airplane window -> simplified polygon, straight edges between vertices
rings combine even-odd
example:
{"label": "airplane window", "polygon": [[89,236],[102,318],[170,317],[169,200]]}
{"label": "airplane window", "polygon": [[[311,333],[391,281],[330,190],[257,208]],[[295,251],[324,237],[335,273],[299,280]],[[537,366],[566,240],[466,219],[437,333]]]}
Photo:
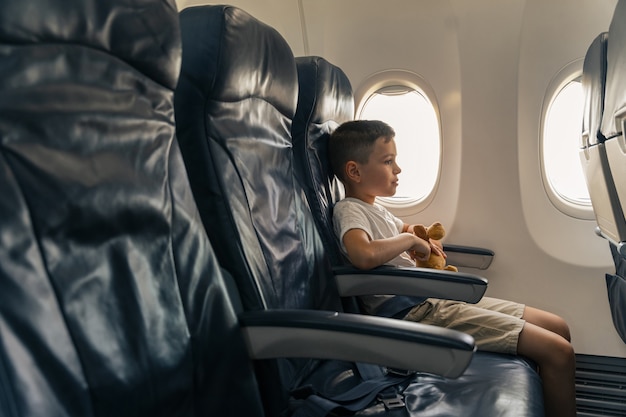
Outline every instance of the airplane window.
{"label": "airplane window", "polygon": [[435,109],[425,94],[410,87],[402,86],[387,86],[376,91],[367,98],[357,117],[366,120],[381,120],[393,127],[396,133],[395,139],[398,153],[397,161],[402,171],[395,197],[380,199],[387,203],[408,204],[425,200],[432,193],[438,180],[441,154],[441,144],[439,122]]}
{"label": "airplane window", "polygon": [[587,207],[591,207],[590,199],[579,157],[579,147],[581,131],[581,125],[584,103],[584,96],[579,76],[577,79],[567,82],[553,97],[545,116],[542,140],[542,147],[544,178],[552,192],[567,204]]}

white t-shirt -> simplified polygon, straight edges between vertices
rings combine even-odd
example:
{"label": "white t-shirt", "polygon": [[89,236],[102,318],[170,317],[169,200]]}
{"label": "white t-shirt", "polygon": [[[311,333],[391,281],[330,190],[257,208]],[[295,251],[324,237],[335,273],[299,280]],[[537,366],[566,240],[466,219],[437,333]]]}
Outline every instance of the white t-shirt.
{"label": "white t-shirt", "polygon": [[[360,229],[366,232],[371,240],[376,240],[395,236],[401,234],[404,222],[393,215],[384,207],[376,203],[372,205],[355,198],[348,197],[335,204],[333,212],[333,223],[334,231],[339,240],[342,252],[347,256],[347,252],[343,241],[343,237],[348,230],[355,229]],[[383,303],[394,296],[386,295],[360,296],[368,313],[373,313]],[[405,251],[398,256],[387,263],[387,264],[399,267],[414,267],[415,263]]]}

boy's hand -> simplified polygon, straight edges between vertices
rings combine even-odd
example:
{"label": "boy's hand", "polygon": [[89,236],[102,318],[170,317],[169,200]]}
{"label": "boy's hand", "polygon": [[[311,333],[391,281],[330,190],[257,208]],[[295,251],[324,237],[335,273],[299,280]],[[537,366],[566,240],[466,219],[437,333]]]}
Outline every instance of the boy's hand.
{"label": "boy's hand", "polygon": [[447,259],[447,256],[443,249],[441,242],[431,239],[427,242],[420,238],[416,238],[421,241],[417,246],[420,248],[411,248],[408,252],[410,257],[414,260],[427,261],[431,254],[441,256]]}
{"label": "boy's hand", "polygon": [[443,247],[440,241],[431,239],[429,239],[429,242],[431,246],[431,252],[437,255],[444,257],[444,259],[447,258],[447,254],[443,251]]}
{"label": "boy's hand", "polygon": [[415,244],[407,251],[410,257],[414,260],[426,261],[430,257],[433,245],[431,243],[424,240],[414,235],[412,235],[415,239]]}

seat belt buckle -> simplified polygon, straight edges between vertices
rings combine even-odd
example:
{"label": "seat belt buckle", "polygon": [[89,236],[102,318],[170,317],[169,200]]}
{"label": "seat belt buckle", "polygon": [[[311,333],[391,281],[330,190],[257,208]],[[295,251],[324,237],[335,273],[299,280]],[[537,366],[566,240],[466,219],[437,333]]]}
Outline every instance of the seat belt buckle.
{"label": "seat belt buckle", "polygon": [[386,410],[390,411],[396,409],[403,408],[405,407],[405,403],[402,396],[395,392],[387,394],[383,393],[378,394],[377,399],[384,404]]}

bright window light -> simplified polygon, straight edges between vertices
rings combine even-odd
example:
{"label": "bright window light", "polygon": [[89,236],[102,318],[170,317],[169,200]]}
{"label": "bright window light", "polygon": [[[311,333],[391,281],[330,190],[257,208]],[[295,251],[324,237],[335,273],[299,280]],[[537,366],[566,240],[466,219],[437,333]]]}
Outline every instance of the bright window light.
{"label": "bright window light", "polygon": [[395,196],[384,200],[394,202],[408,202],[424,200],[434,189],[438,180],[441,154],[441,145],[439,124],[436,112],[430,101],[421,93],[408,87],[400,86],[383,88],[369,96],[357,118],[364,120],[382,120],[391,126],[396,132],[397,161],[402,171],[399,177],[399,184]]}
{"label": "bright window light", "polygon": [[543,159],[544,173],[552,190],[561,198],[571,204],[590,206],[590,199],[585,180],[582,166],[579,157],[579,148],[584,101],[584,96],[580,80],[568,82],[556,95],[549,106],[544,124],[543,141]]}

